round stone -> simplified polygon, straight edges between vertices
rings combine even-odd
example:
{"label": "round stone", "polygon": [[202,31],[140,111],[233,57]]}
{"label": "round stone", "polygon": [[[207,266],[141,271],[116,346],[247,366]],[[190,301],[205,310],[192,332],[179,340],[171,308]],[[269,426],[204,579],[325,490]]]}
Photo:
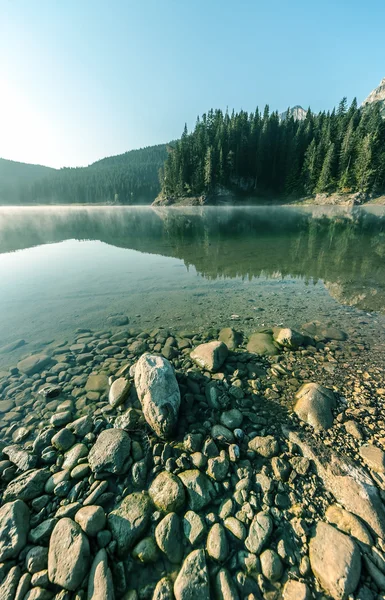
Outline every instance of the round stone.
{"label": "round stone", "polygon": [[156,507],[165,512],[176,512],[182,507],[185,501],[185,494],[183,485],[179,478],[168,472],[164,471],[159,474],[150,486],[149,493],[152,500]]}

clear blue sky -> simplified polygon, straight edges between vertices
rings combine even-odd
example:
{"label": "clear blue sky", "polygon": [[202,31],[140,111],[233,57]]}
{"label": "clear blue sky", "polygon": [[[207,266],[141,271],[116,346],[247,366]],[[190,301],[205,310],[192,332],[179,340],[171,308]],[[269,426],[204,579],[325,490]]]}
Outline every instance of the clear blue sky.
{"label": "clear blue sky", "polygon": [[174,139],[181,134],[185,122],[192,128],[198,115],[212,107],[251,110],[269,104],[272,109],[284,110],[290,105],[300,104],[316,110],[332,108],[344,96],[362,101],[385,75],[385,0],[375,0],[172,0],[0,0],[0,157],[58,167],[88,164],[102,157]]}

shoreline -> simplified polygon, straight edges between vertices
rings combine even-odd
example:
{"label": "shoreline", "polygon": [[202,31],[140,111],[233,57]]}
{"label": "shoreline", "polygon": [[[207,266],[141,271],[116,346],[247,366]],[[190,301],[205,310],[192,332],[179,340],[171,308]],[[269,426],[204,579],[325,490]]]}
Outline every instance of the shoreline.
{"label": "shoreline", "polygon": [[[23,514],[15,519],[15,544],[11,553],[18,564],[8,571],[7,585],[27,575],[32,556],[39,556],[39,565],[45,572],[47,590],[85,591],[93,586],[122,598],[160,598],[161,589],[170,599],[198,589],[206,597],[221,597],[229,589],[233,599],[250,595],[271,599],[292,593],[297,598],[310,592],[331,594],[381,590],[385,527],[383,466],[385,425],[380,415],[384,401],[382,347],[349,337],[335,326],[315,322],[305,324],[299,332],[282,327],[257,331],[246,337],[234,328],[172,333],[162,328],[142,332],[119,326],[97,332],[79,328],[72,341],[58,344],[22,360],[0,378],[3,458],[1,467],[2,525],[10,519],[3,502]],[[340,559],[331,566],[321,548],[335,546]],[[149,353],[157,365],[157,372],[150,376]],[[33,575],[32,590],[41,581]],[[342,584],[337,569],[341,568],[345,576]],[[25,524],[27,509],[31,525]]]}

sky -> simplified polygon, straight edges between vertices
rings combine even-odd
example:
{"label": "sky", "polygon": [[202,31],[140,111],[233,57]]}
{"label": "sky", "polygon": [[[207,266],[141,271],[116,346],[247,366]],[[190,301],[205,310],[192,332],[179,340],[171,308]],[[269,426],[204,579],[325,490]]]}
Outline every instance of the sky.
{"label": "sky", "polygon": [[122,153],[131,149],[166,142],[180,137],[185,121],[190,130],[198,116],[211,108],[255,110],[256,106],[282,111],[296,103],[316,111],[333,108],[344,96],[361,102],[385,75],[385,1],[379,0],[205,0],[0,0],[0,157],[59,168],[65,166],[84,166],[104,157]]}

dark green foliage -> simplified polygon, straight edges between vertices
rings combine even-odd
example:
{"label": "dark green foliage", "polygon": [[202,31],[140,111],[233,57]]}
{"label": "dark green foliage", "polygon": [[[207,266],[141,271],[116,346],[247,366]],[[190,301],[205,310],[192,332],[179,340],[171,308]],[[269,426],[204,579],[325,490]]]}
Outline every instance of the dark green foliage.
{"label": "dark green foliage", "polygon": [[[8,187],[2,194],[0,186],[0,201],[10,203],[45,203],[49,202],[62,203],[100,203],[113,202],[123,204],[151,203],[159,192],[159,171],[167,157],[167,146],[163,144],[129,152],[100,160],[87,167],[79,168],[65,168],[58,170],[50,169],[40,172],[40,176],[26,182],[19,180],[19,185],[14,185],[12,189]],[[23,165],[28,168],[33,165]]]}
{"label": "dark green foliage", "polygon": [[358,191],[380,193],[385,192],[385,123],[376,104],[359,109],[355,98],[349,108],[344,97],[335,112],[313,114],[309,108],[305,120],[294,120],[293,116],[279,120],[278,112],[271,112],[267,105],[262,113],[234,112],[230,115],[219,110],[211,110],[198,119],[194,130],[189,135],[186,126],[181,140],[177,142],[168,157],[160,175],[163,196],[197,196],[214,192],[219,195],[225,189],[237,194],[254,195],[300,196],[310,194],[340,191],[345,192],[354,192]]}

